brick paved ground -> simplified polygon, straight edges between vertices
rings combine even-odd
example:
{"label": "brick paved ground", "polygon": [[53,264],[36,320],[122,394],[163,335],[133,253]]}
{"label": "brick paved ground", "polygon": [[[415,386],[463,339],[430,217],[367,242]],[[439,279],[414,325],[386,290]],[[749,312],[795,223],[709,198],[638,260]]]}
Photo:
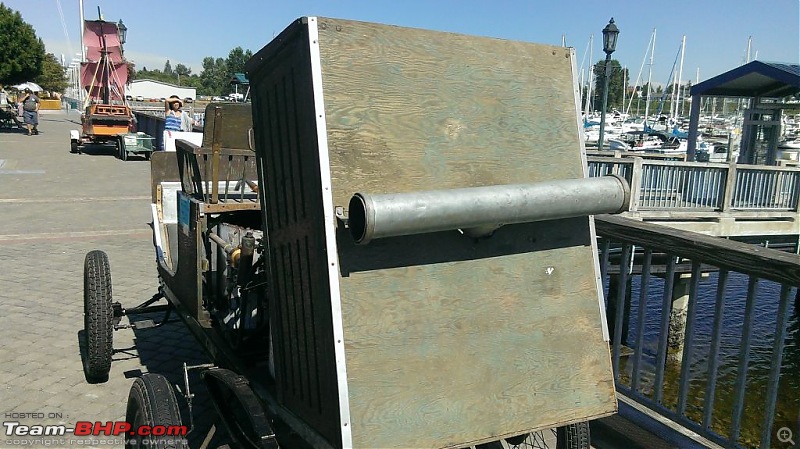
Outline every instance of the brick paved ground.
{"label": "brick paved ground", "polygon": [[[109,378],[105,383],[89,384],[83,376],[80,341],[83,325],[83,263],[86,252],[95,249],[106,251],[110,258],[114,299],[129,307],[139,304],[156,293],[157,281],[150,228],[149,163],[137,158],[124,163],[112,156],[112,148],[94,147],[90,156],[69,154],[69,130],[78,128],[78,116],[59,112],[41,115],[40,135],[31,137],[6,129],[0,130],[0,209],[2,216],[0,235],[0,411],[4,422],[17,421],[23,424],[73,424],[78,420],[101,421],[124,420],[127,396],[134,377],[147,372],[163,373],[175,384],[182,385],[181,363],[204,363],[208,361],[182,323],[170,324],[162,328],[138,331],[122,330],[114,333],[114,349],[132,348],[115,353]],[[207,404],[195,413],[200,424],[208,424],[212,414]],[[54,447],[110,447],[102,444],[84,444],[69,441]],[[14,413],[43,413],[46,419],[16,419]],[[1,432],[0,448],[21,447],[14,441],[9,441]],[[202,393],[203,389],[196,377],[192,389]],[[203,437],[195,432],[189,442],[198,443]],[[40,442],[26,447],[53,447]]]}

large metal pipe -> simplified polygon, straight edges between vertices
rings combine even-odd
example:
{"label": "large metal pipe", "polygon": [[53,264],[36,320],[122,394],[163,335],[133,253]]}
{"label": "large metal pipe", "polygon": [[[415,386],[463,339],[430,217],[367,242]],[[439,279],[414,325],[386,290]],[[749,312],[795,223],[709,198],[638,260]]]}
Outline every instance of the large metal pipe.
{"label": "large metal pipe", "polygon": [[625,178],[614,175],[597,178],[562,180],[530,184],[503,185],[408,193],[371,195],[357,192],[349,202],[348,225],[355,242],[365,244],[374,239],[380,238],[459,229],[469,234],[486,234],[503,225],[609,213],[619,213],[628,209],[630,189]]}

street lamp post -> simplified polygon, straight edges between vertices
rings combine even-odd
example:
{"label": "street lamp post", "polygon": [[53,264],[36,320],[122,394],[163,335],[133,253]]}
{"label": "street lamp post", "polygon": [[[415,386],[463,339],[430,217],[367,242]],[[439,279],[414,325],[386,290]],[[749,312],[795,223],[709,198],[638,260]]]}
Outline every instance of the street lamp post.
{"label": "street lamp post", "polygon": [[121,19],[120,19],[117,26],[118,28],[118,34],[121,45],[126,43],[127,29],[127,28]]}
{"label": "street lamp post", "polygon": [[612,17],[610,21],[602,31],[603,35],[603,50],[606,54],[605,63],[604,90],[598,143],[598,149],[603,150],[604,133],[606,114],[608,95],[608,88],[611,71],[610,65],[611,55],[615,50],[619,30],[614,23],[614,19]]}

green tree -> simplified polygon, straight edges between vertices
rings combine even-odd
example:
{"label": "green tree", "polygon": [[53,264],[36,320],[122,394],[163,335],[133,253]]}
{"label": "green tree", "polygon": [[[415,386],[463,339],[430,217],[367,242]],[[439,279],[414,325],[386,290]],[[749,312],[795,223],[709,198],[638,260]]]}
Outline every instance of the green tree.
{"label": "green tree", "polygon": [[[622,108],[623,92],[625,88],[623,81],[629,79],[627,69],[623,70],[619,62],[613,59],[609,62],[610,74],[608,86],[608,102],[607,106],[610,111],[613,108]],[[605,78],[605,59],[596,62],[594,70],[596,82],[595,87],[596,96],[597,95],[595,104],[598,111],[602,106],[602,100]]]}
{"label": "green tree", "polygon": [[135,68],[135,63],[134,63],[130,61],[126,61],[127,66],[127,70],[128,80],[127,84],[130,85],[130,83],[136,79],[137,73],[137,72]]}
{"label": "green tree", "polygon": [[186,79],[191,73],[191,69],[182,64],[178,63],[174,70],[174,73],[177,77],[179,87],[183,78],[183,84],[186,85]]}
{"label": "green tree", "polygon": [[228,93],[229,86],[227,85],[229,80],[226,62],[221,58],[205,57],[202,62],[203,69],[200,74],[201,85],[201,89],[200,93],[204,95],[219,95]]}
{"label": "green tree", "polygon": [[227,73],[227,77],[232,77],[234,73],[243,73],[245,64],[253,55],[249,49],[245,51],[239,45],[237,47],[231,50],[226,61]]}
{"label": "green tree", "polygon": [[64,69],[59,62],[58,58],[53,53],[47,53],[47,54],[43,61],[41,73],[33,80],[37,83],[46,91],[62,93],[66,90],[68,83],[65,74]]}
{"label": "green tree", "polygon": [[37,37],[34,28],[30,25],[24,22],[20,13],[11,9],[0,3],[0,83],[15,84],[35,79],[41,73],[43,60],[45,59],[45,48],[41,39]]}
{"label": "green tree", "polygon": [[172,68],[169,60],[167,60],[164,67],[163,72],[165,75],[172,76],[173,74],[173,70]]}

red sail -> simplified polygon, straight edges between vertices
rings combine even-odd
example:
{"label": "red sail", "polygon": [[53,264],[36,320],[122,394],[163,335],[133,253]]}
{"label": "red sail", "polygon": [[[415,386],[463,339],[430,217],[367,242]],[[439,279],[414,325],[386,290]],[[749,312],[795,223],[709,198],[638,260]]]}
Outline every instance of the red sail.
{"label": "red sail", "polygon": [[119,38],[117,23],[97,20],[95,21],[84,21],[84,30],[83,41],[86,48],[86,62],[82,63],[81,72],[81,84],[91,98],[102,98],[105,87],[109,88],[109,101],[123,101],[125,88],[128,78],[128,72],[127,65],[122,55],[122,50]]}

